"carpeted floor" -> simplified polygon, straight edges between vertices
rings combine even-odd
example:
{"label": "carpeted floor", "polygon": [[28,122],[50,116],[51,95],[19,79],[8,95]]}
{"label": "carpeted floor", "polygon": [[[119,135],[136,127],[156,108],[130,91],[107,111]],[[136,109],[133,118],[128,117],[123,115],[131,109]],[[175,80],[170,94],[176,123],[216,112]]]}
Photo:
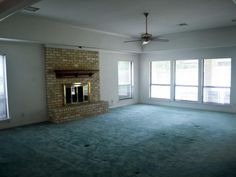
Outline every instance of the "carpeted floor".
{"label": "carpeted floor", "polygon": [[146,105],[133,105],[133,106],[111,109],[109,113],[103,115],[60,124],[45,123],[0,131],[0,177],[133,177],[137,176],[144,177],[236,177],[236,114],[231,114],[202,111]]}

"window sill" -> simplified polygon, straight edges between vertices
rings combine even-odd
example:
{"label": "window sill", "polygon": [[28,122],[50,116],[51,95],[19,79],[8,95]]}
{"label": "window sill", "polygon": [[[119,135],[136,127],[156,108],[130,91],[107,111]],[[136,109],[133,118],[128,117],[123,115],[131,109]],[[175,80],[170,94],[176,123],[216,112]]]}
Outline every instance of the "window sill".
{"label": "window sill", "polygon": [[218,103],[208,102],[204,102],[200,104],[206,105],[219,106],[229,107],[233,105],[231,104],[226,104]]}
{"label": "window sill", "polygon": [[5,122],[9,122],[10,120],[10,118],[0,118],[0,123]]}
{"label": "window sill", "polygon": [[223,104],[219,103],[207,102],[191,101],[185,100],[172,100],[168,99],[154,98],[148,98],[152,101],[156,101],[163,102],[172,103],[181,104],[181,103],[185,104],[189,104],[204,105],[214,106],[227,107],[232,107],[232,104]]}
{"label": "window sill", "polygon": [[181,103],[185,103],[198,104],[202,104],[202,103],[198,101],[186,100],[175,100],[171,102]]}
{"label": "window sill", "polygon": [[130,98],[125,98],[119,99],[119,101],[130,100],[134,99],[132,97]]}
{"label": "window sill", "polygon": [[169,99],[161,98],[150,97],[149,99],[156,101],[170,102],[173,102]]}

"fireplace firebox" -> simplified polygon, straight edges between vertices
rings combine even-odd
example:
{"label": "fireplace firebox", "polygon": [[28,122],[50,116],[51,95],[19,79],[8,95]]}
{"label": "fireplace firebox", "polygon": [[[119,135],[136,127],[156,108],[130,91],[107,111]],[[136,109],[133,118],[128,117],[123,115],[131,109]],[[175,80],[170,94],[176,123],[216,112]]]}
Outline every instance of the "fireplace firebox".
{"label": "fireplace firebox", "polygon": [[90,82],[89,82],[85,84],[80,83],[64,84],[64,103],[65,105],[76,104],[80,103],[87,102],[89,101],[90,91]]}

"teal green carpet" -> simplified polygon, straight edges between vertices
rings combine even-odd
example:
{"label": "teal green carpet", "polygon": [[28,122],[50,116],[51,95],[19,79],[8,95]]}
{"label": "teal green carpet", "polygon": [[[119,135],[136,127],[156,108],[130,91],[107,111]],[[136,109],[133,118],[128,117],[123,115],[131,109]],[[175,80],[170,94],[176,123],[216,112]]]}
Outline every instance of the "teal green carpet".
{"label": "teal green carpet", "polygon": [[145,105],[133,105],[133,106],[111,109],[109,113],[97,116],[60,124],[45,123],[0,131],[0,177],[133,177],[137,176],[144,177],[236,177],[236,114],[231,114],[202,111]]}

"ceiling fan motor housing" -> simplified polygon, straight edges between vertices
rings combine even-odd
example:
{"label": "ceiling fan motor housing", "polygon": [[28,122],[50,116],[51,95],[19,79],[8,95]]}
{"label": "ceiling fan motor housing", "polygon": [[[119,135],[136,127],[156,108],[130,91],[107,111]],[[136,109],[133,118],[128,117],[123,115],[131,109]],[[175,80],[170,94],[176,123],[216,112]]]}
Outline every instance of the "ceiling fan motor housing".
{"label": "ceiling fan motor housing", "polygon": [[148,33],[145,33],[141,35],[142,40],[145,41],[150,41],[152,37],[152,35]]}

